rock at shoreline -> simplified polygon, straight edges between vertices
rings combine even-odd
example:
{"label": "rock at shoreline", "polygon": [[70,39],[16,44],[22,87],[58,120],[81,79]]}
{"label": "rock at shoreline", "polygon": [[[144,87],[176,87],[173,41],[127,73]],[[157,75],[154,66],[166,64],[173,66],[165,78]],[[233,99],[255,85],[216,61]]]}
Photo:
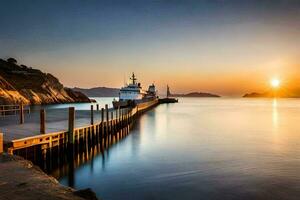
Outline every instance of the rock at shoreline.
{"label": "rock at shoreline", "polygon": [[66,88],[61,84],[57,78],[52,75],[48,73],[44,73],[40,70],[31,68],[24,65],[18,65],[15,59],[10,58],[7,61],[0,59],[0,104],[15,104],[19,103],[30,104],[42,104],[65,103],[86,102],[90,102],[90,99],[85,95],[78,91],[74,91],[70,88]]}
{"label": "rock at shoreline", "polygon": [[12,199],[33,200],[37,199],[50,200],[58,200],[62,199],[67,200],[87,200],[89,199],[96,200],[95,195],[92,191],[84,192],[84,195],[77,195],[75,190],[71,188],[60,185],[56,179],[48,175],[43,172],[37,167],[33,165],[30,161],[25,160],[21,157],[4,154],[0,155],[0,178],[1,192],[0,199]]}
{"label": "rock at shoreline", "polygon": [[81,190],[79,190],[75,191],[74,194],[80,197],[82,197],[87,200],[98,200],[95,193],[89,188]]}

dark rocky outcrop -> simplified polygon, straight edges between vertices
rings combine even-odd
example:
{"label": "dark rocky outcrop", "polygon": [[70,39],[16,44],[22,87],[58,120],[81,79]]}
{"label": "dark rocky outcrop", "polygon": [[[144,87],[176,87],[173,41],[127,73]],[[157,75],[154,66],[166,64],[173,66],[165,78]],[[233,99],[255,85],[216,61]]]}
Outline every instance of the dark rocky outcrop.
{"label": "dark rocky outcrop", "polygon": [[296,88],[297,89],[291,89],[279,90],[275,92],[276,91],[269,91],[261,93],[254,92],[245,94],[243,97],[246,98],[272,98],[276,97],[281,98],[300,98],[300,90]]}
{"label": "dark rocky outcrop", "polygon": [[174,97],[221,97],[218,95],[209,93],[197,92],[191,92],[193,93],[183,94],[172,94],[169,96]]}
{"label": "dark rocky outcrop", "polygon": [[87,200],[101,200],[99,199],[98,199],[95,193],[89,188],[81,190],[79,190],[75,191],[74,194]]}
{"label": "dark rocky outcrop", "polygon": [[16,59],[11,58],[7,61],[0,59],[0,104],[13,104],[17,103],[32,104],[47,104],[58,103],[81,102],[90,102],[89,98],[83,94],[77,91],[73,91],[72,89],[66,88],[60,83],[58,79],[51,74],[47,73],[43,73],[42,71],[28,67],[24,65],[18,65]]}
{"label": "dark rocky outcrop", "polygon": [[243,96],[245,98],[257,98],[268,97],[270,96],[265,93],[260,93],[254,92],[252,93],[248,93]]}

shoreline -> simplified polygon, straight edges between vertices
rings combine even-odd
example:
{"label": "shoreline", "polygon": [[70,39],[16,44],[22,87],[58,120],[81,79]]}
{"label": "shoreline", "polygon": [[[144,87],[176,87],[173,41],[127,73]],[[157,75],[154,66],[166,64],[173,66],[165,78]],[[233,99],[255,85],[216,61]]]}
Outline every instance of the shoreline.
{"label": "shoreline", "polygon": [[0,154],[0,169],[1,173],[0,178],[0,182],[1,190],[0,199],[13,199],[17,200],[20,199],[24,200],[39,199],[50,200],[54,199],[75,200],[97,200],[96,194],[89,189],[81,190],[76,190],[72,188],[61,185],[55,178],[50,176],[45,173],[38,167],[34,165],[29,161],[22,158],[22,157],[5,154]]}

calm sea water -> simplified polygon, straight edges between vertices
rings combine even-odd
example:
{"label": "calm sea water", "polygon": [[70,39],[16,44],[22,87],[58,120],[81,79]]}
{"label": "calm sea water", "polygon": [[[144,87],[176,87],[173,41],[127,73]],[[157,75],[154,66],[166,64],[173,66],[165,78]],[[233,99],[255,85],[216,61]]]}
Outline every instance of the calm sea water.
{"label": "calm sea water", "polygon": [[[195,98],[182,98],[178,104],[161,105],[143,115],[135,125],[130,135],[90,161],[82,165],[74,170],[74,185],[75,189],[92,188],[103,200],[136,199],[215,199],[219,200],[230,199],[300,199],[300,100],[292,99],[281,99],[277,100],[265,99],[217,99]],[[68,176],[63,176],[58,180],[65,185],[69,185]]]}
{"label": "calm sea water", "polygon": [[89,97],[91,98],[97,101],[98,102],[93,103],[74,103],[56,104],[42,105],[35,105],[31,107],[31,111],[38,111],[38,113],[41,107],[42,107],[46,109],[66,109],[70,107],[75,107],[76,110],[90,110],[90,108],[91,104],[95,105],[94,106],[94,109],[96,109],[96,104],[99,104],[99,106],[104,108],[106,103],[109,107],[112,107],[112,102],[115,98],[118,99],[117,97],[101,97],[103,98],[95,97]]}

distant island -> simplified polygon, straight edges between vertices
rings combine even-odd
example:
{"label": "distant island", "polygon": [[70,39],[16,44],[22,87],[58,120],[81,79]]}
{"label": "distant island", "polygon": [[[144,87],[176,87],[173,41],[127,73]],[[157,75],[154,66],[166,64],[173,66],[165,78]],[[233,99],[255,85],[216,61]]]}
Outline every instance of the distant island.
{"label": "distant island", "polygon": [[248,93],[242,96],[245,98],[259,98],[270,97],[267,93],[263,93],[251,92],[253,93]]}
{"label": "distant island", "polygon": [[214,94],[209,93],[197,92],[190,92],[192,93],[182,94],[172,94],[169,96],[174,97],[212,97],[216,98],[221,97],[221,96]]}
{"label": "distant island", "polygon": [[115,88],[101,87],[96,87],[88,89],[81,88],[75,87],[76,88],[71,88],[75,91],[81,92],[82,93],[89,97],[118,97],[120,89]]}
{"label": "distant island", "polygon": [[[242,96],[245,98],[274,98],[274,93],[272,92],[265,92],[261,93],[255,92],[251,92],[253,93],[248,93]],[[284,93],[279,91],[277,95],[275,95],[276,97],[283,98],[300,98],[300,92],[298,91],[289,91]]]}
{"label": "distant island", "polygon": [[49,73],[45,73],[37,69],[23,65],[19,65],[16,59],[10,58],[6,60],[0,59],[0,104],[15,104],[19,103],[28,104],[44,104],[63,103],[86,102],[91,102],[89,98],[82,93],[63,86],[56,77]]}

